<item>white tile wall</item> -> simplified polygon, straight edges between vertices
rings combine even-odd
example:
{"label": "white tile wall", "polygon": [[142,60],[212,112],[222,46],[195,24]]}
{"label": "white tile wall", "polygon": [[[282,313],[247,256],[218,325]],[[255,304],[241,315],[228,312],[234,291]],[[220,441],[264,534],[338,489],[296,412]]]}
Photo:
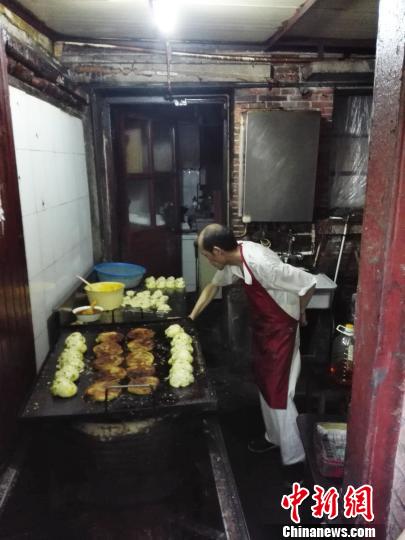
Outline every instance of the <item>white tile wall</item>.
{"label": "white tile wall", "polygon": [[81,120],[66,113],[58,108],[10,86],[10,99],[18,173],[30,291],[37,366],[39,368],[45,358],[49,348],[47,329],[47,320],[53,309],[73,287],[76,281],[75,275],[87,273],[93,264],[93,253],[88,183],[85,154],[83,128]]}

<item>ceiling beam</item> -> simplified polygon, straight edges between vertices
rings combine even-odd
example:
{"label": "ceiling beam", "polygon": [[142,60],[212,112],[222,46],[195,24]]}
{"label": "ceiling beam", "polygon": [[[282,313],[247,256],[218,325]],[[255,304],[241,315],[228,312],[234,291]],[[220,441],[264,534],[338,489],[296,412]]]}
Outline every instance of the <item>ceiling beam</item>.
{"label": "ceiling beam", "polygon": [[298,22],[301,18],[318,0],[305,0],[305,2],[298,8],[293,16],[289,19],[283,23],[279,30],[268,39],[264,44],[264,51],[271,47],[287,32]]}
{"label": "ceiling beam", "polygon": [[288,37],[286,36],[279,41],[273,46],[266,49],[268,52],[275,51],[286,50],[288,51],[300,49],[317,51],[321,50],[331,52],[356,52],[365,54],[368,53],[375,54],[376,42],[374,39],[352,39],[324,38],[320,37],[316,38],[300,37],[301,36]]}
{"label": "ceiling beam", "polygon": [[[170,39],[170,42],[173,47],[186,49],[198,45],[212,50],[219,49],[229,50],[229,48],[234,49],[240,49],[244,51],[251,49],[258,52],[263,50],[262,43],[258,42],[244,41],[205,40],[201,39],[196,40],[192,39]],[[73,35],[55,32],[55,41],[68,42],[91,42],[93,43],[143,47],[148,46],[163,46],[164,40],[157,38],[97,38]]]}
{"label": "ceiling beam", "polygon": [[42,21],[38,18],[29,10],[24,7],[18,2],[15,0],[1,0],[2,4],[20,18],[39,32],[43,34],[52,41],[55,41],[56,33],[50,28]]}

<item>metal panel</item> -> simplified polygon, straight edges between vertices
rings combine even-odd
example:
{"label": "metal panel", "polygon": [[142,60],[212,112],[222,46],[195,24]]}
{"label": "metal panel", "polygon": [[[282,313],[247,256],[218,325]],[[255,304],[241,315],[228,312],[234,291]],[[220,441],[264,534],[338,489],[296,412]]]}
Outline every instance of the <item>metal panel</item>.
{"label": "metal panel", "polygon": [[320,38],[351,39],[375,39],[377,27],[378,11],[378,0],[341,0],[337,3],[336,0],[318,0],[314,7],[302,17],[286,35],[290,37],[296,36],[298,37],[307,36],[313,39]]}
{"label": "metal panel", "polygon": [[[177,40],[185,39],[198,40],[244,41],[253,43],[265,40],[282,26],[284,22],[292,17],[303,0],[188,0],[180,4],[177,26],[171,38]],[[148,0],[86,0],[22,0],[18,2],[53,30],[61,33],[81,37],[107,39],[111,38],[146,39],[155,39],[159,37],[153,19]]]}
{"label": "metal panel", "polygon": [[318,111],[289,112],[283,111],[255,112],[247,113],[247,120],[245,150],[245,169],[243,214],[253,221],[266,222],[303,222],[312,220],[314,194],[319,136],[320,116]]}

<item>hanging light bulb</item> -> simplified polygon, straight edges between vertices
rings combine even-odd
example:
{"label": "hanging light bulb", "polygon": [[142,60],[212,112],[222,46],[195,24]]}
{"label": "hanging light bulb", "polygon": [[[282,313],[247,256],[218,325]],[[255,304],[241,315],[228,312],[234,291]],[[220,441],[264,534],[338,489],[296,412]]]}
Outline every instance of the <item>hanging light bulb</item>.
{"label": "hanging light bulb", "polygon": [[178,6],[176,0],[152,0],[151,2],[153,14],[154,21],[160,32],[165,35],[169,35],[173,33],[176,25],[178,13]]}

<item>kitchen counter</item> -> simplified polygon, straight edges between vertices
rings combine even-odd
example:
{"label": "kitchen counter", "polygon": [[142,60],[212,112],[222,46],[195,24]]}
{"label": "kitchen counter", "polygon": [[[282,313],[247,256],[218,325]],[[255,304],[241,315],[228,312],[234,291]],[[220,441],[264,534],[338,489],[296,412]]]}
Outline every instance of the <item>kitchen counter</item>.
{"label": "kitchen counter", "polygon": [[[98,322],[88,324],[119,324],[129,322],[139,323],[168,321],[187,316],[187,312],[186,295],[184,291],[174,291],[169,293],[169,303],[171,310],[166,317],[158,317],[155,311],[148,312],[144,311],[139,311],[129,307],[122,307],[112,310],[105,310]],[[55,308],[54,312],[58,320],[56,322],[58,329],[62,327],[70,326],[74,324],[80,327],[82,324],[77,322],[72,312],[73,308],[88,304],[88,298],[81,284],[76,289]],[[142,284],[139,288],[132,288],[137,292],[144,290]],[[87,279],[92,282],[96,280],[89,276]],[[51,339],[51,344],[55,341]]]}

